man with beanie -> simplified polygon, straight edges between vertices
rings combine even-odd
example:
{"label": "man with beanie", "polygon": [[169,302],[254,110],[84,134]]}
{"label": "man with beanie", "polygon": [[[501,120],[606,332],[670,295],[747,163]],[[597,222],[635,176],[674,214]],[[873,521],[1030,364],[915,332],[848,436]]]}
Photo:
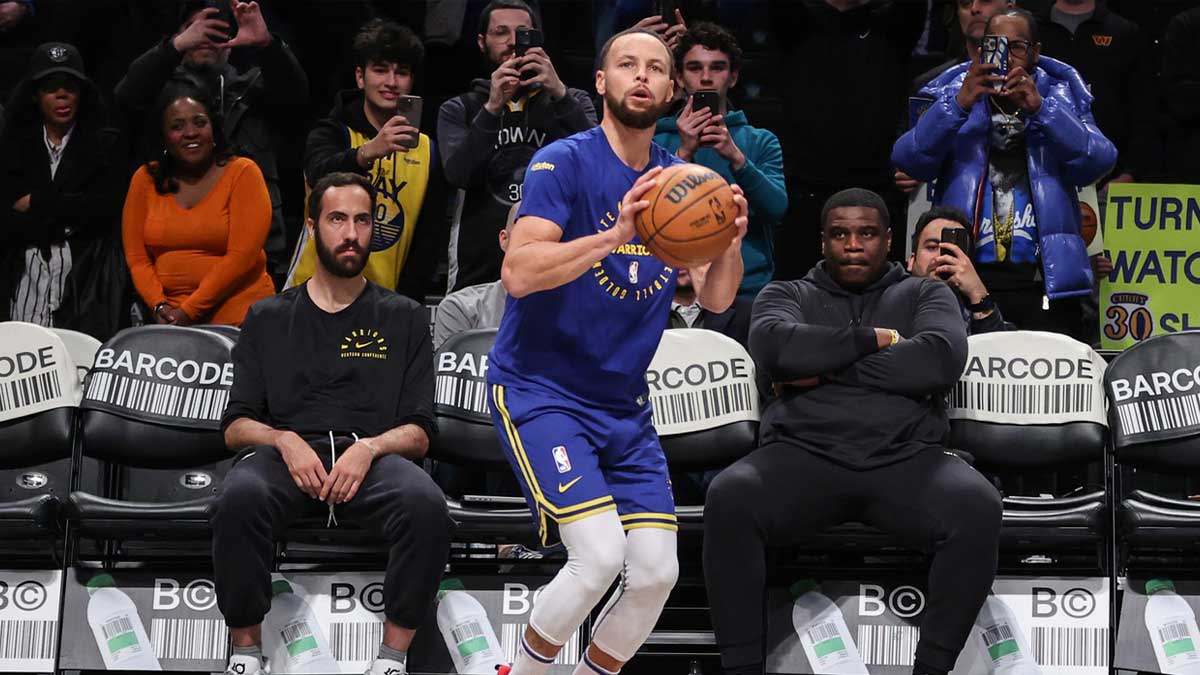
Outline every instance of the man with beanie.
{"label": "man with beanie", "polygon": [[726,674],[763,674],[766,546],[797,544],[829,527],[852,520],[869,524],[932,556],[926,608],[915,653],[914,675],[945,675],[954,665],[995,576],[1001,515],[1001,495],[983,476],[944,447],[948,423],[942,400],[946,391],[958,381],[967,359],[966,325],[953,291],[943,282],[909,276],[900,264],[887,262],[891,233],[886,205],[876,193],[854,188],[833,194],[822,210],[823,259],[802,280],[771,282],[756,299],[750,335],[750,355],[781,393],[763,412],[760,447],[719,474],[706,495],[703,563],[715,632]]}

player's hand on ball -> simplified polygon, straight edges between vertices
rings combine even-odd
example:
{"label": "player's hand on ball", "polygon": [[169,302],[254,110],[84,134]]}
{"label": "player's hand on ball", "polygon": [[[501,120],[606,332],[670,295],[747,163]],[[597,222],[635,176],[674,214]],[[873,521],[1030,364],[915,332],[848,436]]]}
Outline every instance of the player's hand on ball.
{"label": "player's hand on ball", "polygon": [[735,220],[735,225],[737,229],[737,233],[730,242],[727,252],[732,251],[737,251],[740,256],[741,242],[747,232],[748,224],[748,203],[745,198],[743,189],[737,183],[730,186],[734,194],[734,203],[739,207],[739,215]]}
{"label": "player's hand on ball", "polygon": [[650,201],[642,198],[657,185],[657,177],[662,171],[662,167],[654,167],[638,178],[623,198],[620,207],[620,211],[616,224],[609,231],[615,239],[613,247],[629,242],[636,234],[635,222],[638,214],[650,206]]}

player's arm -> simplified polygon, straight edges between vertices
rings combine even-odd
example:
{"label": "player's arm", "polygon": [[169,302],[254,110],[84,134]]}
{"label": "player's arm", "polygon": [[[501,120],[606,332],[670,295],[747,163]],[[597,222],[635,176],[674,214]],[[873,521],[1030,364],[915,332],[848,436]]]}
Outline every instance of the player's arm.
{"label": "player's arm", "polygon": [[634,219],[639,212],[649,206],[649,202],[641,199],[656,183],[655,178],[662,169],[655,168],[641,176],[623,198],[617,222],[608,230],[565,242],[561,241],[563,231],[559,225],[547,219],[529,215],[523,216],[515,223],[501,270],[501,280],[507,292],[517,299],[536,292],[557,288],[576,279],[619,246],[631,240],[635,234]]}
{"label": "player's arm", "polygon": [[725,312],[733,303],[743,278],[744,266],[741,251],[741,244],[748,228],[748,207],[741,186],[733,185],[734,201],[738,205],[740,215],[735,220],[736,233],[729,245],[715,260],[697,268],[689,269],[696,291],[698,301],[705,310],[715,313]]}

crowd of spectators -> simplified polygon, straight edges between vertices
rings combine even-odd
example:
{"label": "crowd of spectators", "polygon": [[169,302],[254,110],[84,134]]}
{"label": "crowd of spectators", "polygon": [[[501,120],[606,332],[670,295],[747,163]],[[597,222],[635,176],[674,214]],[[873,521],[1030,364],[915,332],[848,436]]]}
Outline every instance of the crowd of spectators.
{"label": "crowd of spectators", "polygon": [[[1195,79],[1200,11],[1191,1],[1144,3],[1119,0],[701,0],[384,2],[317,0],[298,2],[8,0],[0,2],[0,91],[6,106],[0,140],[1,316],[46,325],[81,326],[103,338],[129,323],[240,323],[251,303],[310,277],[319,251],[304,237],[304,196],[319,178],[337,170],[367,175],[380,195],[367,278],[424,303],[467,290],[448,304],[461,326],[495,325],[502,298],[497,289],[509,212],[520,199],[525,168],[536,149],[598,123],[593,73],[597,43],[632,24],[658,31],[676,53],[677,100],[654,139],[682,158],[709,166],[745,190],[752,216],[742,248],[746,272],[737,303],[723,317],[701,316],[684,282],[672,311],[671,326],[713,326],[743,340],[753,299],[771,279],[801,279],[822,257],[821,208],[830,195],[853,186],[878,192],[899,229],[918,184],[932,182],[935,203],[948,208],[913,232],[913,275],[939,274],[959,291],[965,310],[990,326],[1047,329],[1088,338],[1083,309],[1108,261],[1087,258],[1080,236],[1076,188],[1120,182],[1200,182],[1200,83]],[[1009,36],[1015,67],[999,81],[977,62],[984,31]],[[940,234],[926,226],[954,222],[971,231],[972,251],[924,248]],[[895,236],[889,257],[903,261],[907,236]],[[112,318],[88,322],[77,315],[103,310]],[[696,92],[714,92],[714,102],[695,106]],[[929,108],[918,121],[913,100]],[[537,42],[518,44],[531,28]]]}

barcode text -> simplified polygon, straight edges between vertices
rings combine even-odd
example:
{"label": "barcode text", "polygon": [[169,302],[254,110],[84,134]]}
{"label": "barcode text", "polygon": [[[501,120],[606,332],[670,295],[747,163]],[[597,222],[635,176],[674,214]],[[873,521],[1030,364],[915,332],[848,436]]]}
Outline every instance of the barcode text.
{"label": "barcode text", "polygon": [[1068,384],[1015,384],[984,382],[959,381],[949,394],[948,408],[1005,414],[1036,415],[1084,413],[1093,411],[1093,386],[1086,383]]}
{"label": "barcode text", "polygon": [[755,393],[751,382],[738,382],[696,391],[690,391],[668,394],[655,394],[650,397],[652,408],[653,422],[657,427],[705,420],[731,414],[752,411]]}
{"label": "barcode text", "polygon": [[1030,648],[1037,663],[1042,666],[1053,667],[1083,667],[1108,668],[1108,645],[1109,635],[1107,627],[1045,627],[1035,626],[1032,630]]}
{"label": "barcode text", "polygon": [[5,412],[16,409],[36,405],[60,397],[62,393],[61,384],[58,371],[52,370],[4,383],[0,383],[0,412]]}
{"label": "barcode text", "polygon": [[52,659],[55,653],[56,639],[56,621],[52,620],[0,620],[0,660],[31,659]]}
{"label": "barcode text", "polygon": [[919,627],[903,625],[896,626],[864,624],[858,626],[858,645],[861,657],[866,665],[892,666],[902,666],[911,667],[914,663],[914,655],[919,636]]}
{"label": "barcode text", "polygon": [[216,660],[223,661],[227,658],[226,647],[228,640],[228,632],[223,619],[192,618],[153,618],[151,622],[150,638],[156,655],[161,659],[204,660]]}
{"label": "barcode text", "polygon": [[383,634],[383,625],[381,621],[331,622],[330,627],[330,649],[334,658],[338,661],[343,663],[348,661],[363,662],[373,660],[378,653]]}
{"label": "barcode text", "polygon": [[211,421],[219,421],[228,402],[229,390],[217,388],[185,387],[157,382],[141,380],[105,371],[94,371],[86,392],[86,399],[104,402],[119,407],[159,416]]}
{"label": "barcode text", "polygon": [[437,375],[435,383],[435,403],[448,406],[467,410],[485,415],[490,415],[489,409],[486,398],[487,386],[486,382],[466,379],[450,375]]}
{"label": "barcode text", "polygon": [[1117,410],[1121,425],[1126,435],[1170,430],[1187,427],[1200,426],[1200,394],[1191,394],[1185,396],[1173,398],[1129,402],[1117,405]]}

